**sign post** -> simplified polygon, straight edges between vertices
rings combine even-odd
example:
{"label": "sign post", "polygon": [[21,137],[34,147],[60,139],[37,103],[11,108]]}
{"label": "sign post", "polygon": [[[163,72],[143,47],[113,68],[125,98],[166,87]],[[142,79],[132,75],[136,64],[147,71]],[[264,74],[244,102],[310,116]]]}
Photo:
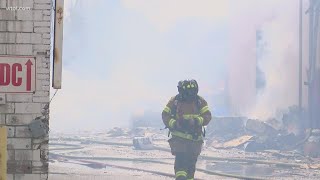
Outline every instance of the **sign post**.
{"label": "sign post", "polygon": [[61,89],[62,71],[62,54],[63,34],[63,24],[64,4],[64,0],[56,0],[55,3],[56,10],[55,11],[54,36],[54,40],[53,59],[53,85],[52,85],[54,89]]}

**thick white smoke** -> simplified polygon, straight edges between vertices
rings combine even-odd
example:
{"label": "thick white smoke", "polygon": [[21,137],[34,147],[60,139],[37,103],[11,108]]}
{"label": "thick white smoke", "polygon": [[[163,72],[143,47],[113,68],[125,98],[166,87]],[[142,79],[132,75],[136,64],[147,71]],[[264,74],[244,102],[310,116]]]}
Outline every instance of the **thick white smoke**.
{"label": "thick white smoke", "polygon": [[[242,76],[239,73],[231,77],[233,82],[238,82],[240,93],[236,88],[238,87],[233,85],[234,90],[231,90],[231,98],[236,99],[233,106],[240,107],[237,114],[245,115],[263,120],[274,117],[278,109],[283,109],[298,103],[298,43],[299,17],[299,0],[267,0],[263,1],[248,0],[244,1],[235,1],[233,5],[234,12],[231,13],[231,22],[233,28],[231,35],[238,38],[235,42],[235,46],[232,48],[234,53],[230,61],[229,66],[236,64],[237,66],[230,69],[241,68]],[[255,95],[255,75],[256,51],[255,30],[262,30],[263,34],[263,38],[266,44],[265,53],[258,65],[265,75],[266,81],[266,87],[257,95]],[[234,61],[241,61],[241,63],[233,63]]]}

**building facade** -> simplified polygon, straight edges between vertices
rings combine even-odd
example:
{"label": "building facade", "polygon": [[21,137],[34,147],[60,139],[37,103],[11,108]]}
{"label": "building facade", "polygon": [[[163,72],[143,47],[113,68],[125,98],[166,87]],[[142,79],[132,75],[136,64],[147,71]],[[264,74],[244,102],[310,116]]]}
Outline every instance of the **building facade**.
{"label": "building facade", "polygon": [[0,125],[7,127],[7,180],[29,180],[48,179],[48,147],[49,103],[50,81],[50,60],[51,38],[51,24],[52,4],[52,0],[0,0]]}

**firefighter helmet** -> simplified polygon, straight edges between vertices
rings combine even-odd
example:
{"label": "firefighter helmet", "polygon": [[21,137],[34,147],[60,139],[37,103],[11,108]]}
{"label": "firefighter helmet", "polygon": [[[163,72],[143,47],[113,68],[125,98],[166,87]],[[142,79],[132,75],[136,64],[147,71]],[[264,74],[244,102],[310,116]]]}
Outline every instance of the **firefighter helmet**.
{"label": "firefighter helmet", "polygon": [[187,80],[179,81],[178,85],[177,88],[178,86],[178,91],[182,98],[185,99],[195,98],[197,96],[198,92],[198,85],[197,81],[192,79],[193,80]]}

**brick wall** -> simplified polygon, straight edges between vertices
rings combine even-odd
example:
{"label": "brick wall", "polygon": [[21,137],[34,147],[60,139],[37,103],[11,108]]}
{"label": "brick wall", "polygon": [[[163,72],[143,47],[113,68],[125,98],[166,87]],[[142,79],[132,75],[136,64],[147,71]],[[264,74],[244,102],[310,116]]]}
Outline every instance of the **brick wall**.
{"label": "brick wall", "polygon": [[[50,33],[51,29],[51,0],[0,0],[0,55],[29,56],[34,56],[36,60],[36,91],[32,94],[28,93],[24,94],[3,93],[6,99],[6,103],[0,106],[0,125],[6,125],[8,133],[8,143],[7,150],[8,180],[18,180],[22,179],[27,180],[48,179],[48,135],[37,138],[33,137],[28,125],[34,121],[38,117],[42,117],[42,121],[48,125],[48,113],[44,113],[44,108],[48,108],[50,84],[50,49],[51,37]],[[26,10],[7,10],[8,7],[21,7]]]}

